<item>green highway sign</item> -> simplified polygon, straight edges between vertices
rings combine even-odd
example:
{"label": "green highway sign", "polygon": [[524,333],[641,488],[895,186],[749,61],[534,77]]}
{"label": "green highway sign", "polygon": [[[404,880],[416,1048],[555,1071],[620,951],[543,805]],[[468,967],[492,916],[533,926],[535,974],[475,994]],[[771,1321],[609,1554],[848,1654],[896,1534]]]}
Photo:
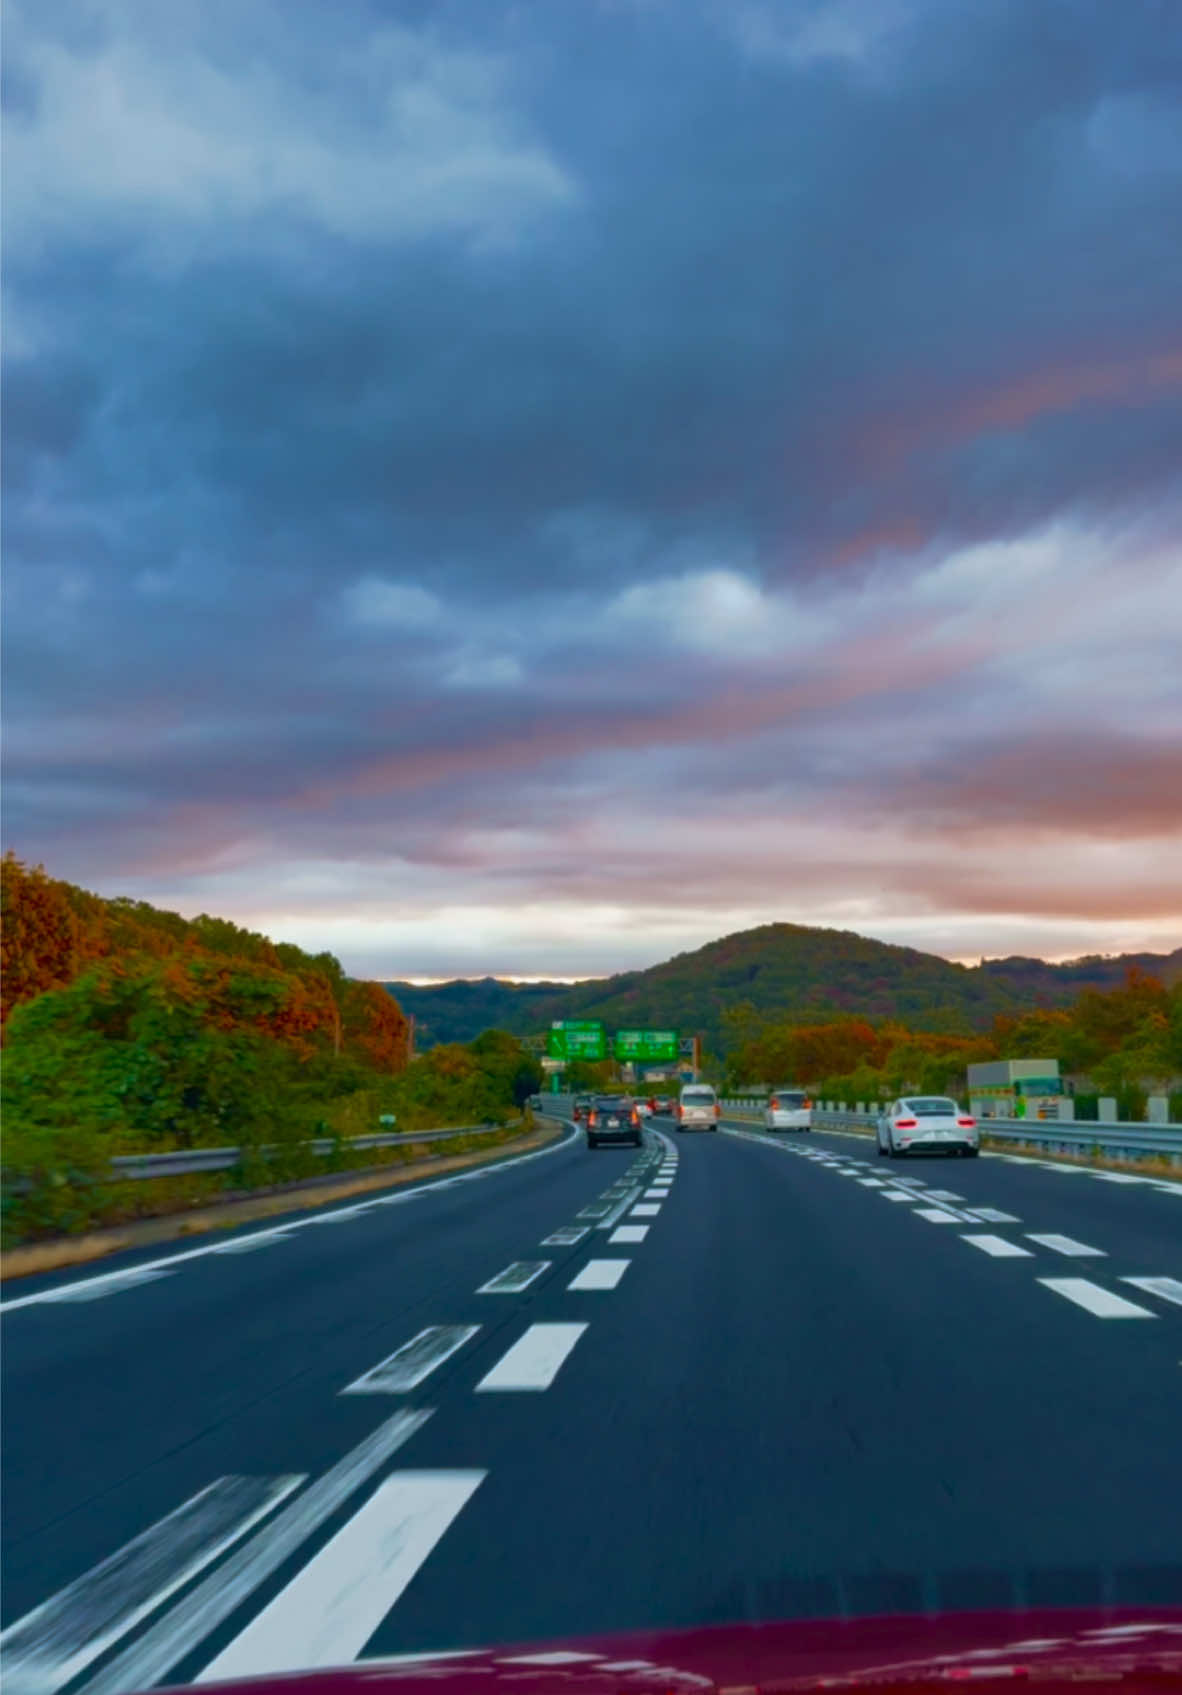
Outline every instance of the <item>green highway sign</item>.
{"label": "green highway sign", "polygon": [[619,1061],[627,1063],[651,1063],[677,1060],[679,1052],[679,1035],[675,1030],[633,1029],[617,1031],[613,1040],[613,1056]]}
{"label": "green highway sign", "polygon": [[567,1020],[554,1022],[547,1035],[547,1050],[549,1057],[562,1060],[578,1060],[597,1061],[607,1057],[607,1039],[602,1020]]}

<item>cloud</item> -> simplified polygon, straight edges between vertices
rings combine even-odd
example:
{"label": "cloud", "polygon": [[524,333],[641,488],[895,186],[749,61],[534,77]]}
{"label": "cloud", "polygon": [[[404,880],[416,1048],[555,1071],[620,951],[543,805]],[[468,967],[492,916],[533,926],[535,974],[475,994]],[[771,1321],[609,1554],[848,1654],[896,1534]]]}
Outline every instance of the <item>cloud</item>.
{"label": "cloud", "polygon": [[20,239],[52,240],[78,226],[113,220],[142,240],[160,219],[255,232],[272,216],[305,220],[331,236],[366,243],[450,234],[496,244],[576,198],[574,185],[562,167],[513,115],[504,59],[448,45],[428,33],[387,25],[333,53],[333,77],[297,76],[264,53],[231,58],[196,33],[191,7],[177,7],[178,35],[190,34],[187,50],[169,52],[137,33],[135,12],[110,5],[96,9],[104,27],[79,39],[39,31],[33,7],[9,20],[10,48],[29,99],[11,120],[8,145],[8,213]]}
{"label": "cloud", "polygon": [[1182,591],[1182,248],[1176,216],[1178,55],[1150,0],[1066,16],[1033,4],[615,4],[523,11],[511,4],[378,8],[363,0],[293,16],[272,0],[183,0],[163,11],[121,0],[45,0],[10,11],[6,61],[6,845],[86,884],[322,935],[391,976],[463,968],[566,975],[651,959],[770,916],[842,924],[964,955],[1043,945],[1063,951],[1177,934],[1177,608]]}

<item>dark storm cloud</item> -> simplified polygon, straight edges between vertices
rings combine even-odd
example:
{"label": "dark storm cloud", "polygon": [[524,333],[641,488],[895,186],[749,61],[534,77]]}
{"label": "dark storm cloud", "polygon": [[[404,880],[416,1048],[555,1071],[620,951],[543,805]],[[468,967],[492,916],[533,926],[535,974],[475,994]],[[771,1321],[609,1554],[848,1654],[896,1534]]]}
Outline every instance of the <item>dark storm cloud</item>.
{"label": "dark storm cloud", "polygon": [[[659,772],[749,792],[926,808],[962,795],[941,750],[952,725],[960,762],[986,761],[1029,711],[1048,712],[1059,735],[1108,715],[1098,781],[1117,795],[1131,746],[1177,720],[1157,655],[1174,588],[1182,491],[1182,41],[1158,4],[980,3],[593,4],[563,9],[358,4],[292,13],[265,1],[169,8],[56,0],[11,15],[6,60],[8,315],[5,439],[11,845],[85,879],[149,862],[188,878],[205,866],[389,849],[415,864],[517,871],[507,812],[542,831],[535,886],[548,894],[579,882],[560,820],[582,791],[644,808]],[[1133,573],[1143,587],[1115,637],[1146,682],[1118,699],[1092,684],[1106,613]],[[1040,618],[1056,650],[1006,667]],[[1117,810],[1130,836],[1162,822],[1140,802]],[[1088,829],[1065,796],[1047,801],[1057,827]],[[891,737],[919,750],[913,780],[890,757]],[[657,850],[627,886],[664,886]]]}

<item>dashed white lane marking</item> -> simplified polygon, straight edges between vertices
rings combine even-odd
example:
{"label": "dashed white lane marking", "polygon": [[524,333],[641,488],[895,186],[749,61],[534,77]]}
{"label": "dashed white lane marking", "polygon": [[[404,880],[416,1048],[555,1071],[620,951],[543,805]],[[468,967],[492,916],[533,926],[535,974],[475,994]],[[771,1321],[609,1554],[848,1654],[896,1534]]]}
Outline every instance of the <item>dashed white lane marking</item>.
{"label": "dashed white lane marking", "polygon": [[650,1217],[657,1216],[661,1211],[660,1203],[639,1203],[631,1208],[629,1217]]}
{"label": "dashed white lane marking", "polygon": [[5,1689],[8,1695],[51,1695],[83,1670],[262,1519],[305,1480],[302,1475],[270,1478],[222,1477],[1,1633]]}
{"label": "dashed white lane marking", "polygon": [[880,1197],[892,1202],[906,1202],[913,1203],[917,1198],[914,1194],[908,1191],[891,1190],[883,1189]]}
{"label": "dashed white lane marking", "polygon": [[1105,1251],[1095,1248],[1063,1235],[1052,1233],[1035,1233],[1025,1232],[1026,1238],[1067,1257],[1106,1257]]}
{"label": "dashed white lane marking", "polygon": [[958,1213],[941,1208],[930,1208],[918,1207],[911,1216],[917,1216],[934,1223],[943,1223],[962,1222]]}
{"label": "dashed white lane marking", "polygon": [[480,1325],[440,1325],[428,1327],[342,1390],[341,1394],[384,1394],[405,1392],[417,1386],[441,1364],[479,1332]]}
{"label": "dashed white lane marking", "polygon": [[604,1217],[596,1227],[601,1230],[610,1230],[628,1210],[631,1205],[641,1198],[641,1184],[636,1184],[628,1189],[621,1199]]}
{"label": "dashed white lane marking", "polygon": [[584,1323],[538,1323],[530,1326],[477,1385],[477,1391],[537,1391],[546,1390],[588,1326]]}
{"label": "dashed white lane marking", "polygon": [[511,1294],[520,1292],[526,1288],[551,1266],[551,1261],[541,1262],[514,1262],[476,1290],[477,1294]]}
{"label": "dashed white lane marking", "polygon": [[487,1474],[483,1471],[407,1472],[392,1475],[287,1585],[197,1677],[196,1682],[246,1678],[271,1673],[340,1665],[353,1661]]}
{"label": "dashed white lane marking", "polygon": [[859,1177],[858,1181],[860,1186],[879,1188],[885,1187],[884,1180],[876,1178],[867,1178]]}
{"label": "dashed white lane marking", "polygon": [[1033,1257],[1029,1250],[1000,1236],[989,1234],[964,1234],[961,1239],[993,1257]]}
{"label": "dashed white lane marking", "polygon": [[431,1416],[430,1410],[403,1410],[394,1415],[285,1507],[268,1528],[267,1535],[253,1538],[221,1564],[83,1686],[87,1695],[125,1695],[126,1690],[149,1689],[233,1613],[256,1588],[302,1546],[309,1536],[408,1440]]}
{"label": "dashed white lane marking", "polygon": [[650,1187],[644,1191],[643,1199],[647,1200],[662,1200],[666,1198],[670,1192],[668,1188]]}
{"label": "dashed white lane marking", "polygon": [[615,1289],[631,1261],[625,1258],[590,1260],[567,1286],[568,1291],[576,1292]]}
{"label": "dashed white lane marking", "polygon": [[928,1190],[928,1196],[934,1200],[949,1203],[963,1203],[965,1198],[961,1195],[945,1190]]}
{"label": "dashed white lane marking", "polygon": [[974,1207],[966,1210],[972,1218],[984,1222],[1003,1224],[1011,1224],[1020,1222],[1019,1218],[998,1209],[987,1207]]}
{"label": "dashed white lane marking", "polygon": [[650,1227],[646,1225],[622,1225],[616,1229],[608,1239],[609,1245],[637,1243],[644,1240]]}
{"label": "dashed white lane marking", "polygon": [[1156,1296],[1176,1305],[1182,1306],[1182,1282],[1168,1276],[1124,1276],[1120,1280],[1145,1292]]}
{"label": "dashed white lane marking", "polygon": [[542,1241],[541,1245],[548,1246],[563,1246],[576,1244],[589,1233],[589,1227],[569,1226],[556,1231]]}
{"label": "dashed white lane marking", "polygon": [[1129,1318],[1152,1318],[1157,1316],[1149,1310],[1123,1298],[1084,1278],[1038,1278],[1038,1282],[1100,1318],[1124,1319]]}

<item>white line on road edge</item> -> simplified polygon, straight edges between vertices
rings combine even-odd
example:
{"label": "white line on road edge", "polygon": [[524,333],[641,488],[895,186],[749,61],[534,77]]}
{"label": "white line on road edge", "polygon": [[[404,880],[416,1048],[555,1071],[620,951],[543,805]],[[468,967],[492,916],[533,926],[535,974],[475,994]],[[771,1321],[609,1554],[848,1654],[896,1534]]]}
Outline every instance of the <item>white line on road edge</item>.
{"label": "white line on road edge", "polygon": [[1176,1305],[1182,1306],[1182,1282],[1167,1276],[1123,1276],[1120,1280]]}
{"label": "white line on road edge", "polygon": [[1030,1251],[997,1235],[987,1234],[965,1234],[960,1238],[993,1257],[1033,1257]]}
{"label": "white line on road edge", "polygon": [[[18,1308],[75,1298],[93,1298],[88,1295],[65,1296],[65,1288],[95,1290],[99,1284],[128,1279],[131,1273],[166,1272],[181,1263],[228,1250],[227,1242],[207,1244],[147,1262],[139,1266],[111,1272],[52,1289],[14,1298],[0,1303],[0,1316]],[[579,1135],[578,1128],[573,1126],[570,1133],[545,1147],[497,1161],[480,1170],[480,1175],[493,1175],[521,1164],[551,1155],[569,1146]],[[375,1206],[410,1200],[426,1193],[444,1188],[458,1180],[454,1176],[421,1182],[394,1195],[388,1195],[370,1204]],[[322,1221],[323,1213],[313,1217],[290,1219],[279,1225],[251,1234],[251,1241],[282,1237]],[[140,1276],[137,1281],[148,1280]]]}
{"label": "white line on road edge", "polygon": [[527,1391],[548,1389],[565,1360],[587,1328],[586,1323],[541,1323],[532,1325],[476,1386],[477,1391]]}
{"label": "white line on road edge", "polygon": [[0,1634],[6,1695],[50,1695],[69,1682],[260,1521],[305,1480],[303,1475],[268,1478],[232,1476],[220,1478]]}
{"label": "white line on road edge", "polygon": [[1101,1318],[1155,1318],[1156,1314],[1083,1278],[1038,1278],[1039,1283]]}
{"label": "white line on road edge", "polygon": [[479,1331],[480,1325],[442,1325],[428,1327],[346,1387],[340,1394],[384,1394],[405,1392],[419,1385],[432,1372]]}
{"label": "white line on road edge", "polygon": [[526,1288],[551,1266],[551,1261],[541,1262],[514,1262],[477,1289],[476,1294],[512,1294],[520,1292]]}
{"label": "white line on road edge", "polygon": [[615,1289],[631,1261],[624,1258],[590,1260],[567,1286],[568,1291],[578,1292]]}
{"label": "white line on road edge", "polygon": [[646,1225],[620,1225],[611,1235],[608,1239],[608,1245],[618,1245],[636,1243],[644,1240],[650,1227]]}
{"label": "white line on road edge", "polygon": [[485,1477],[484,1470],[396,1473],[376,1489],[369,1499],[249,1625],[197,1675],[198,1683],[341,1665],[353,1661]]}
{"label": "white line on road edge", "polygon": [[431,1410],[406,1410],[395,1414],[287,1506],[267,1528],[219,1566],[153,1625],[82,1687],[88,1695],[125,1695],[126,1690],[149,1689],[229,1616],[268,1577],[401,1446],[431,1417]]}
{"label": "white line on road edge", "polygon": [[1095,1248],[1063,1235],[1052,1233],[1035,1233],[1025,1232],[1026,1239],[1068,1257],[1106,1257],[1105,1251]]}
{"label": "white line on road edge", "polygon": [[[132,1287],[161,1280],[169,1275],[169,1270],[145,1267],[129,1269],[125,1271],[62,1286],[46,1292],[42,1298],[46,1304],[87,1302],[103,1298]],[[14,1302],[7,1305],[19,1304]]]}

